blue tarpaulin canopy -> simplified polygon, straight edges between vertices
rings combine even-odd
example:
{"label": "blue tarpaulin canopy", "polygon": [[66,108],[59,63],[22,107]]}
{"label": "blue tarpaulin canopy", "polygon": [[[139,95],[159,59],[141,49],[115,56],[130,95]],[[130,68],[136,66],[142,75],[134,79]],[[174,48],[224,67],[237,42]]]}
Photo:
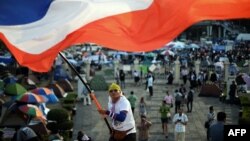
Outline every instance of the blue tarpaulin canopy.
{"label": "blue tarpaulin canopy", "polygon": [[223,45],[214,45],[213,48],[213,50],[217,52],[221,51],[225,51],[226,47]]}

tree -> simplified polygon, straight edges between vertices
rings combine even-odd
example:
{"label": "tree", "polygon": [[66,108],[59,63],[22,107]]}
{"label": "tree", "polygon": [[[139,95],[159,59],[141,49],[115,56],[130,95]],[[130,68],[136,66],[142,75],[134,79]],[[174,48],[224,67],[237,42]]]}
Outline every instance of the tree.
{"label": "tree", "polygon": [[47,119],[49,121],[47,125],[47,128],[52,131],[56,131],[61,130],[63,131],[72,129],[73,127],[73,123],[70,119],[70,116],[67,110],[60,108],[62,109],[57,108],[59,109],[53,109],[48,112]]}

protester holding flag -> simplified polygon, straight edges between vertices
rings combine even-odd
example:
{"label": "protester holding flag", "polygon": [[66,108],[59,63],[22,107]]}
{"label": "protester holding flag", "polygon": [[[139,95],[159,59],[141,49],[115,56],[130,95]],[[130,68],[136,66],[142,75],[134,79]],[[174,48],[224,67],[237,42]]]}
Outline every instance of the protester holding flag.
{"label": "protester holding flag", "polygon": [[127,99],[122,93],[120,86],[114,83],[112,83],[109,87],[109,95],[108,110],[99,110],[99,113],[104,115],[108,115],[112,119],[112,123],[113,131],[110,138],[110,141],[136,141],[136,133],[135,122],[131,108],[129,101]]}

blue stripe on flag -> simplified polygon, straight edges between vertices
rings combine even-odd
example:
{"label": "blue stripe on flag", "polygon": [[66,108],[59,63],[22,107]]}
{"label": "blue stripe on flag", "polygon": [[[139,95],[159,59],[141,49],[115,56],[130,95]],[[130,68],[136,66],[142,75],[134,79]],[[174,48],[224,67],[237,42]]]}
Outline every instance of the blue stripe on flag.
{"label": "blue stripe on flag", "polygon": [[38,20],[44,17],[52,1],[53,0],[0,0],[0,25],[14,25],[25,24],[33,22]]}

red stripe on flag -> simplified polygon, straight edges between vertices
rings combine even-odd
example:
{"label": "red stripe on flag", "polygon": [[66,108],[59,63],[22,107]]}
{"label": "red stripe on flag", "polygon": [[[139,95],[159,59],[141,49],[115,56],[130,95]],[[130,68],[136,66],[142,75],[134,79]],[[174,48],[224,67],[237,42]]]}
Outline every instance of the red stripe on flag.
{"label": "red stripe on flag", "polygon": [[214,20],[225,19],[246,18],[250,17],[250,0],[218,0],[214,1],[210,0],[155,0],[153,4],[147,9],[139,11],[108,17],[91,23],[83,27],[68,35],[63,41],[52,47],[48,50],[38,55],[34,55],[26,53],[14,47],[14,45],[10,44],[3,34],[0,34],[0,40],[1,38],[21,65],[26,66],[35,71],[44,72],[50,70],[56,56],[57,56],[58,52],[74,44],[86,42],[93,42],[113,49],[127,51],[150,51],[161,47],[165,44],[173,39],[188,27],[193,24],[202,20]]}

